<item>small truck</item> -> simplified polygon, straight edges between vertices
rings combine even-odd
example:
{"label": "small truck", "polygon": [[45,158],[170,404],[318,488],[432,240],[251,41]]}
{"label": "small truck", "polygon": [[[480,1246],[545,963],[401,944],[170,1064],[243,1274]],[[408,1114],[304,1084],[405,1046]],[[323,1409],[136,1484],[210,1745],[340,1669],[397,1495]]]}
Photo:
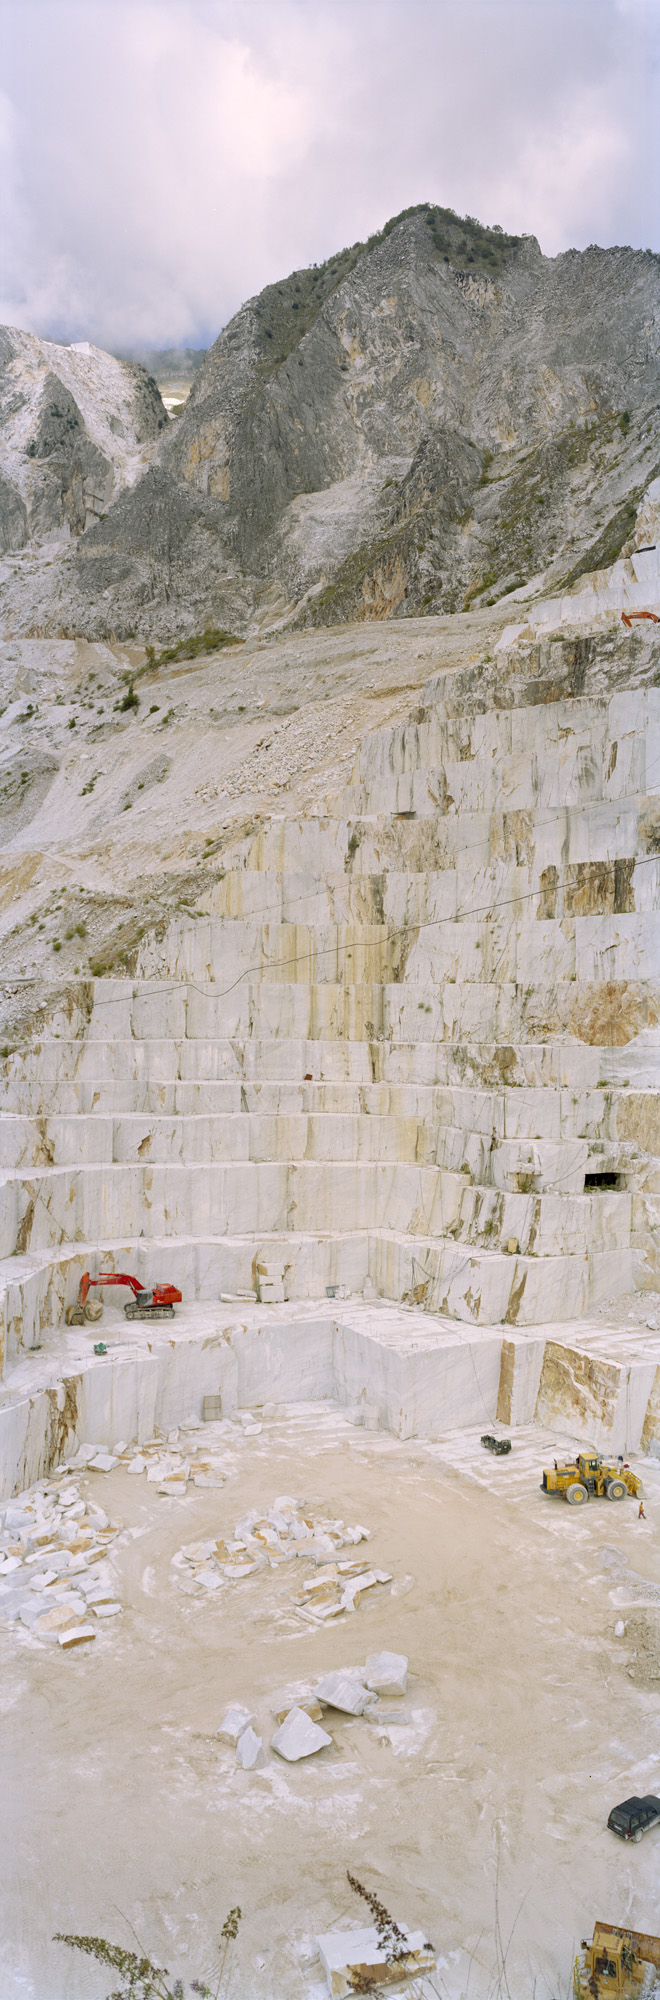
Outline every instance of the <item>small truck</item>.
{"label": "small truck", "polygon": [[597,1453],[581,1453],[576,1460],[560,1465],[555,1459],[553,1468],[542,1471],[541,1490],[547,1493],[561,1493],[569,1504],[576,1506],[585,1504],[591,1496],[604,1497],[612,1501],[623,1500],[629,1494],[636,1497],[641,1489],[641,1482],[628,1465],[620,1461],[615,1464],[607,1463]]}

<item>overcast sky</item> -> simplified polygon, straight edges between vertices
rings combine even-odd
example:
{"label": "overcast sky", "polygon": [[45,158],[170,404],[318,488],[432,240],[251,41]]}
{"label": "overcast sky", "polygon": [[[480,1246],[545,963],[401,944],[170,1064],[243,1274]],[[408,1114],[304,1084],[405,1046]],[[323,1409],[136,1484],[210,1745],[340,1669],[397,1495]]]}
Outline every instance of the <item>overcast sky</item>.
{"label": "overcast sky", "polygon": [[107,347],[205,345],[244,300],[274,278],[364,237],[406,205],[429,199],[515,231],[535,233],[547,255],[592,242],[660,248],[660,0],[0,0],[0,319],[58,339],[90,338]]}

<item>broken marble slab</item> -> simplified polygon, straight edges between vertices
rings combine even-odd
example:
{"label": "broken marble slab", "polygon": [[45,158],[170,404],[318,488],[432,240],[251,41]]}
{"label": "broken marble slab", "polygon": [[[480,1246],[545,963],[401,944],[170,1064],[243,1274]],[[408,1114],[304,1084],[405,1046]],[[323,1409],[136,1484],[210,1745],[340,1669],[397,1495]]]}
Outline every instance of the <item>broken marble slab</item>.
{"label": "broken marble slab", "polygon": [[204,1562],[216,1557],[219,1552],[226,1554],[225,1544],[215,1539],[208,1539],[187,1545],[183,1545],[172,1559],[172,1564],[177,1567]]}
{"label": "broken marble slab", "polygon": [[195,1585],[197,1589],[212,1594],[223,1588],[224,1578],[216,1568],[206,1567],[198,1568],[195,1572]]}
{"label": "broken marble slab", "polygon": [[391,1695],[398,1693],[405,1694],[407,1685],[408,1660],[406,1656],[385,1650],[367,1657],[364,1671],[366,1687],[378,1694]]}
{"label": "broken marble slab", "polygon": [[323,1712],[321,1704],[314,1694],[306,1695],[292,1693],[275,1698],[271,1711],[276,1722],[281,1725],[295,1706],[302,1709],[312,1721],[318,1723],[322,1722]]}
{"label": "broken marble slab", "polygon": [[89,1462],[89,1469],[93,1471],[107,1473],[114,1469],[118,1462],[117,1457],[110,1453],[98,1452]]}
{"label": "broken marble slab", "polygon": [[364,1685],[357,1672],[346,1670],[339,1670],[328,1673],[316,1686],[315,1693],[319,1701],[350,1715],[359,1716],[373,1705],[374,1696]]}
{"label": "broken marble slab", "polygon": [[116,1589],[112,1580],[104,1581],[93,1579],[88,1582],[86,1578],[80,1587],[87,1605],[92,1606],[116,1601]]}
{"label": "broken marble slab", "polygon": [[378,1570],[371,1570],[364,1572],[346,1583],[342,1593],[341,1602],[342,1609],[353,1611],[358,1608],[363,1593],[377,1584],[384,1584],[392,1581],[391,1574]]}
{"label": "broken marble slab", "polygon": [[27,1582],[27,1588],[41,1592],[50,1586],[56,1583],[60,1572],[54,1569],[47,1568],[39,1571],[31,1576]]}
{"label": "broken marble slab", "polygon": [[65,1590],[59,1592],[55,1598],[51,1592],[43,1607],[39,1605],[39,1614],[55,1605],[75,1611],[79,1622],[84,1622],[86,1615],[86,1600],[82,1593],[77,1590]]}
{"label": "broken marble slab", "polygon": [[95,1629],[90,1625],[80,1625],[72,1624],[59,1633],[59,1644],[64,1649],[71,1649],[95,1639],[96,1635]]}
{"label": "broken marble slab", "polygon": [[219,1740],[236,1746],[244,1730],[254,1725],[256,1716],[240,1704],[233,1704],[227,1710],[217,1733]]}
{"label": "broken marble slab", "polygon": [[381,1941],[376,1927],[365,1927],[325,1934],[317,1938],[319,1955],[326,1976],[328,1993],[336,2000],[359,1991],[377,1990],[384,1986],[395,1987],[434,1970],[437,1960],[432,1947],[427,1944],[422,1931],[411,1931],[404,1925],[400,1925],[403,1945],[397,1948],[400,1954],[393,1963],[391,1945],[387,1939]]}
{"label": "broken marble slab", "polygon": [[297,1607],[296,1614],[300,1619],[317,1627],[337,1618],[342,1617],[346,1608],[338,1598],[333,1601],[320,1603],[312,1609],[302,1606]]}
{"label": "broken marble slab", "polygon": [[79,1614],[66,1606],[57,1604],[47,1611],[40,1612],[35,1621],[32,1629],[39,1637],[50,1637],[57,1639],[61,1631],[71,1628],[78,1622]]}
{"label": "broken marble slab", "polygon": [[289,1762],[299,1761],[315,1754],[326,1747],[331,1746],[333,1739],[325,1730],[312,1720],[303,1708],[296,1706],[290,1710],[284,1721],[271,1738],[271,1747],[281,1757]]}
{"label": "broken marble slab", "polygon": [[237,1760],[244,1770],[249,1770],[261,1768],[266,1764],[266,1757],[263,1745],[263,1739],[257,1734],[249,1723],[239,1737],[236,1749]]}
{"label": "broken marble slab", "polygon": [[331,1586],[339,1584],[339,1571],[335,1562],[323,1566],[321,1573],[306,1580],[302,1586],[303,1600],[314,1600],[327,1593]]}

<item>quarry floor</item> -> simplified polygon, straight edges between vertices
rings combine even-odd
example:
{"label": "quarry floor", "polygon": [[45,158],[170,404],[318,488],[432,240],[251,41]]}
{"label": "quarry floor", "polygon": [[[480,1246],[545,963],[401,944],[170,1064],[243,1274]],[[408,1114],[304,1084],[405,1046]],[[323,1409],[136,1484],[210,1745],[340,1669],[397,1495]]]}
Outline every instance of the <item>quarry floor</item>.
{"label": "quarry floor", "polygon": [[[168,1498],[120,1465],[109,1473],[76,1473],[76,1484],[124,1528],[111,1556],[124,1614],[102,1626],[93,1645],[68,1653],[21,1626],[0,1624],[4,1801],[0,1832],[4,1911],[0,1990],[6,2000],[94,2000],[109,1988],[103,1969],[51,1941],[54,1930],[94,1933],[143,1948],[188,1982],[211,1972],[221,1924],[230,1906],[242,1906],[234,1992],[248,2000],[318,2000],[324,1991],[314,1935],[361,1919],[345,1877],[350,1868],[406,1923],[424,1928],[439,1952],[437,1990],[451,2000],[507,1992],[568,1997],[575,1949],[598,1917],[655,1929],[659,1833],[626,1847],[605,1828],[611,1804],[633,1792],[660,1791],[660,1716],[652,1666],[641,1675],[633,1657],[635,1621],[660,1603],[660,1462],[641,1460],[646,1521],[631,1502],[616,1508],[595,1502],[579,1514],[540,1492],[540,1471],[559,1441],[538,1428],[514,1432],[511,1457],[493,1461],[473,1431],[454,1432],[433,1445],[354,1430],[337,1406],[297,1404],[246,1436],[236,1424],[221,1430],[224,1485]],[[368,1558],[392,1573],[392,1583],[366,1594],[356,1612],[320,1629],[301,1622],[294,1605],[302,1565],[291,1562],[228,1584],[202,1600],[183,1593],[173,1555],[197,1538],[231,1536],[240,1515],[283,1494],[372,1530]],[[230,1700],[248,1705],[268,1746],[275,1695],[385,1647],[409,1656],[408,1693],[398,1702],[382,1697],[380,1721],[326,1714],[334,1747],[291,1767],[269,1752],[265,1769],[244,1773],[216,1733]],[[497,1981],[504,1953],[509,1985]]]}

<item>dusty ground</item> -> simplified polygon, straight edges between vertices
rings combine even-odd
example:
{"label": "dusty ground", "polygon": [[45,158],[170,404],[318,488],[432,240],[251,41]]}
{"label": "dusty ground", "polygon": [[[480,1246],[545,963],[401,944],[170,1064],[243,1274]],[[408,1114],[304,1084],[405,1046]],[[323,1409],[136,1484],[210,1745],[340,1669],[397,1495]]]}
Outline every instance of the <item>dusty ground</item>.
{"label": "dusty ground", "polygon": [[[322,1991],[313,1935],[359,1915],[345,1878],[348,1866],[383,1896],[398,1917],[425,1928],[440,1952],[439,1992],[476,2000],[497,1990],[498,1925],[507,1951],[510,1994],[569,1995],[574,1949],[598,1916],[656,1929],[659,1834],[625,1847],[605,1828],[609,1806],[632,1791],[660,1790],[659,1700],[630,1659],[633,1625],[617,1640],[615,1621],[640,1618],[659,1588],[660,1465],[643,1464],[646,1523],[633,1505],[595,1504],[579,1515],[539,1493],[539,1471],[555,1440],[537,1431],[516,1434],[511,1458],[493,1462],[470,1432],[428,1446],[355,1432],[337,1410],[301,1405],[251,1437],[224,1438],[225,1486],[168,1499],[122,1469],[77,1479],[128,1530],[113,1558],[126,1609],[86,1650],[68,1655],[19,1627],[0,1626],[5,1788],[0,1864],[4,1886],[3,2000],[85,2000],[109,1990],[101,1970],[50,1942],[54,1929],[100,1932],[130,1944],[134,1930],[155,1957],[189,1980],[210,1970],[222,1917],[236,1901],[244,1908],[235,1990],[245,2000],[308,2000]],[[231,1531],[241,1513],[287,1493],[375,1530],[369,1552],[395,1579],[331,1629],[300,1626],[292,1607],[298,1563],[227,1585],[204,1602],[183,1594],[171,1558],[184,1542]],[[268,1740],[272,1694],[385,1646],[408,1653],[411,1674],[400,1723],[392,1699],[380,1702],[390,1721],[332,1719],[333,1749],[295,1768],[271,1757],[264,1772],[243,1773],[215,1733],[231,1698],[248,1703]]]}

